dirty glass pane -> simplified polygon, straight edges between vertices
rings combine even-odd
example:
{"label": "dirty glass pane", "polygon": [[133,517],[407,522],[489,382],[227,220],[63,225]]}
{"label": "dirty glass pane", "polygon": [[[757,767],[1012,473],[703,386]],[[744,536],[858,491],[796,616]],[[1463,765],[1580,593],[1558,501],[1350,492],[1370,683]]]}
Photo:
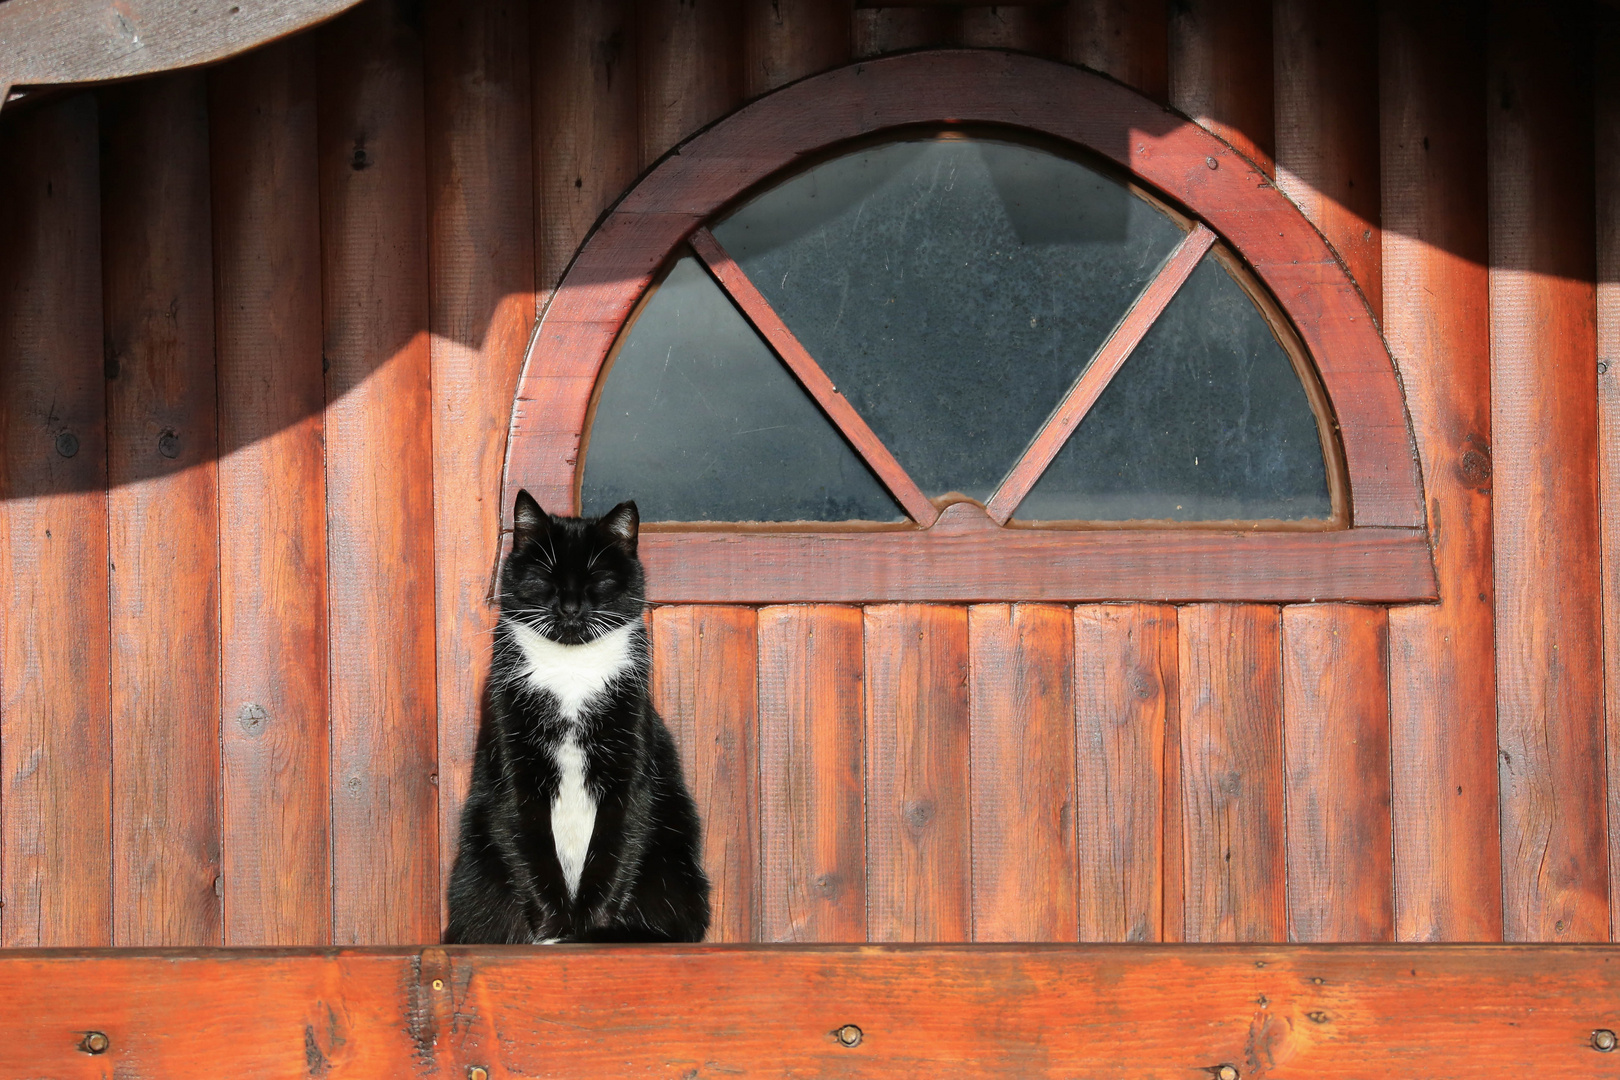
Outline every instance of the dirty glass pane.
{"label": "dirty glass pane", "polygon": [[991,494],[1107,335],[1184,234],[1168,216],[1109,177],[1050,152],[1005,140],[943,136],[885,144],[831,159],[766,191],[712,228],[716,236],[922,489],[933,497],[954,489],[982,500]]}
{"label": "dirty glass pane", "polygon": [[1317,424],[1299,377],[1263,315],[1235,279],[1211,254],[1203,261],[1127,361],[1014,515],[1018,520],[1186,520],[1323,519],[1332,515]]}
{"label": "dirty glass pane", "polygon": [[635,499],[644,521],[905,520],[905,516],[852,449],[699,264],[690,256],[679,260],[632,325],[602,389],[588,445],[582,487],[582,512],[599,515],[623,499]]}

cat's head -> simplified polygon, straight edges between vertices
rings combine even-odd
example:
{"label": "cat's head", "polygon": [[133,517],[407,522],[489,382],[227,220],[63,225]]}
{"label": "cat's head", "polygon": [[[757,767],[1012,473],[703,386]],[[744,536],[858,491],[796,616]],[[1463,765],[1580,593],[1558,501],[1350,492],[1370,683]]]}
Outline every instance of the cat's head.
{"label": "cat's head", "polygon": [[512,550],[502,572],[501,617],[520,620],[546,637],[565,644],[581,644],[642,617],[644,581],[641,565],[636,556],[639,516],[634,502],[623,502],[599,518],[574,518],[549,515],[526,491],[518,491],[514,507]]}

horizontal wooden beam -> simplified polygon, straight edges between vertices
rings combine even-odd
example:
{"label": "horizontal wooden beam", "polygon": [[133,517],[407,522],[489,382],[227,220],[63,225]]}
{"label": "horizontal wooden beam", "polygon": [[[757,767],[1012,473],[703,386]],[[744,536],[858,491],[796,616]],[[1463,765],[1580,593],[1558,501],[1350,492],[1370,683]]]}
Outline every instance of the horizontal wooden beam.
{"label": "horizontal wooden beam", "polygon": [[1260,1078],[1587,1078],[1620,1072],[1620,1053],[1601,1050],[1620,1023],[1620,946],[985,946],[582,946],[392,950],[16,951],[0,955],[5,994],[0,1075],[69,1077],[419,1077],[845,1076]]}
{"label": "horizontal wooden beam", "polygon": [[648,598],[665,603],[735,603],[933,601],[1245,601],[1281,603],[1331,600],[1388,603],[1433,600],[1437,593],[1427,534],[1421,529],[1364,528],[1324,531],[1270,531],[1200,528],[1001,529],[975,503],[955,503],[945,508],[934,528],[835,532],[677,531],[677,527],[644,526],[638,549],[647,568]]}
{"label": "horizontal wooden beam", "polygon": [[0,106],[6,101],[8,87],[85,83],[121,79],[214,62],[315,25],[353,6],[359,0],[8,0],[0,5]]}

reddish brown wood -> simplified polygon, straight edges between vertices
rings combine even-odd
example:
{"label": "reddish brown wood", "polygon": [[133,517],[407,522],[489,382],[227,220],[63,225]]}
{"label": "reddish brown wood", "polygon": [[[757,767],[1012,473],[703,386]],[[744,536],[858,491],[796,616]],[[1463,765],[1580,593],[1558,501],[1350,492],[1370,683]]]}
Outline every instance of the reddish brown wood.
{"label": "reddish brown wood", "polygon": [[[1288,764],[1289,900],[1290,936],[1296,940],[1389,940],[1393,933],[1387,618],[1378,610],[1343,606],[1316,606],[1284,610],[1285,745]],[[1276,25],[1277,182],[1336,249],[1375,315],[1381,310],[1379,203],[1378,27],[1375,6],[1367,2],[1323,4],[1284,0],[1273,6]]]}
{"label": "reddish brown wood", "polygon": [[221,945],[220,702],[220,640],[214,302],[212,287],[207,86],[201,72],[181,72],[102,92],[102,270],[106,368],[113,799],[113,943],[120,946]]}
{"label": "reddish brown wood", "polygon": [[1276,183],[1317,227],[1340,256],[1376,316],[1382,311],[1379,197],[1378,19],[1372,0],[1327,4],[1304,0],[1277,0],[1273,9],[1275,21]]}
{"label": "reddish brown wood", "polygon": [[1282,941],[1287,933],[1282,692],[1279,664],[1279,611],[1275,607],[1252,605],[1193,605],[1180,609],[1178,620],[1183,871],[1183,939],[1189,941]]}
{"label": "reddish brown wood", "polygon": [[1620,12],[1598,8],[1596,14],[1593,54],[1595,62],[1597,261],[1598,271],[1597,300],[1600,505],[1602,516],[1603,597],[1608,767],[1610,936],[1620,939],[1620,830],[1613,825],[1620,822],[1620,70],[1604,60],[1620,48]]}
{"label": "reddish brown wood", "polygon": [[640,165],[644,169],[689,135],[734,109],[743,99],[742,0],[636,0],[639,88]]}
{"label": "reddish brown wood", "polygon": [[[638,172],[636,51],[632,0],[554,0],[546,5],[543,22],[531,35],[533,50],[532,79],[536,238],[539,288],[553,288],[598,217],[629,185]],[[563,505],[536,493],[544,506]]]}
{"label": "reddish brown wood", "polygon": [[766,941],[857,942],[866,940],[863,620],[860,608],[819,605],[766,607],[759,612],[759,738],[761,939]]}
{"label": "reddish brown wood", "polygon": [[1062,7],[1064,40],[1061,59],[1100,71],[1158,101],[1168,101],[1168,40],[1167,5],[1139,3],[1134,0],[1070,0]]}
{"label": "reddish brown wood", "polygon": [[1287,795],[1287,874],[1289,939],[1297,941],[1392,941],[1395,907],[1392,878],[1387,617],[1384,609],[1343,605],[1311,605],[1284,608],[1282,619],[1283,712]]}
{"label": "reddish brown wood", "polygon": [[0,16],[0,104],[4,104],[7,86],[92,82],[119,79],[211,63],[310,27],[352,6],[358,0],[296,0],[264,5],[200,5],[187,0],[11,0]]}
{"label": "reddish brown wood", "polygon": [[1342,432],[1355,526],[1418,526],[1424,521],[1414,458],[1394,369],[1356,288],[1321,238],[1269,182],[1198,125],[1172,123],[1153,102],[1099,76],[1029,57],[973,50],[884,58],[804,80],[755,102],[701,135],[660,166],[618,206],[580,254],[538,332],[515,403],[507,488],[554,492],[559,506],[571,506],[580,440],[590,397],[617,331],[659,267],[695,226],[742,190],[821,147],[872,131],[951,118],[969,122],[1015,119],[1025,127],[1091,147],[1190,208],[1243,255],[1298,329],[1319,370]]}
{"label": "reddish brown wood", "polygon": [[1227,142],[1267,175],[1274,171],[1274,104],[1272,0],[1185,0],[1169,7],[1169,103]]}
{"label": "reddish brown wood", "polygon": [[1417,530],[1353,530],[1318,532],[1229,532],[1194,530],[1057,530],[997,529],[974,503],[948,506],[935,528],[924,532],[878,530],[859,532],[644,532],[640,552],[649,569],[651,599],[666,602],[766,603],[773,602],[957,601],[1236,600],[1295,602],[1326,599],[1384,602],[1433,598],[1434,582],[1426,539]]}
{"label": "reddish brown wood", "polygon": [[[1178,704],[1175,608],[1144,605],[1096,605],[1076,608],[1073,614],[1076,772],[1075,829],[1077,852],[1079,938],[1086,941],[1143,942],[1160,940],[1166,859],[1163,830],[1170,807],[1164,803],[1166,734]],[[1179,855],[1172,871],[1180,884]]]}
{"label": "reddish brown wood", "polygon": [[855,9],[852,36],[854,55],[858,58],[871,58],[886,53],[918,48],[954,44],[958,21],[955,12],[938,7],[864,6]]}
{"label": "reddish brown wood", "polygon": [[430,326],[433,405],[433,501],[436,578],[438,725],[438,788],[441,880],[449,881],[475,744],[495,618],[491,582],[501,546],[500,484],[506,423],[536,309],[530,104],[528,8],[498,0],[434,0],[427,8],[428,51],[426,68]]}
{"label": "reddish brown wood", "polygon": [[[1593,1030],[1613,1029],[1620,968],[1614,948],[1291,946],[1010,946],[617,947],[340,952],[207,952],[190,959],[169,954],[14,953],[0,961],[10,984],[32,987],[30,1007],[12,1018],[0,1057],[6,1075],[99,1077],[113,1064],[125,1075],[185,1078],[230,1075],[349,1078],[455,1076],[639,1076],[695,1069],[720,1075],[1025,1077],[1126,1076],[1158,1080],[1215,1075],[1228,1064],[1241,1076],[1285,1079],[1415,1075],[1445,1080],[1485,1080],[1506,1074],[1587,1080],[1609,1068],[1592,1044]],[[104,1032],[111,1046],[101,1058],[78,1049],[87,1029]],[[845,1047],[834,1034],[848,1024],[860,1028],[859,1044]]]}
{"label": "reddish brown wood", "polygon": [[869,606],[865,612],[867,843],[867,930],[869,941],[967,941],[972,935],[971,872],[969,849],[969,653],[967,612],[964,608],[914,605]]}
{"label": "reddish brown wood", "polygon": [[744,55],[744,95],[750,99],[793,81],[847,63],[852,57],[854,0],[745,0]]}
{"label": "reddish brown wood", "polygon": [[218,464],[220,549],[223,932],[226,945],[324,944],[331,940],[331,885],[326,546],[319,208],[314,40],[303,38],[265,48],[210,70],[209,98],[220,458]]}
{"label": "reddish brown wood", "polygon": [[1076,782],[1073,618],[1063,606],[986,604],[969,608],[970,742],[973,932],[975,941],[1074,941],[1078,930],[1075,832]]}
{"label": "reddish brown wood", "polygon": [[1423,464],[1440,589],[1438,605],[1402,607],[1390,611],[1391,750],[1397,937],[1403,940],[1495,940],[1501,935],[1500,853],[1496,788],[1495,659],[1492,625],[1490,402],[1485,222],[1483,21],[1474,6],[1460,0],[1427,0],[1380,8],[1381,193],[1384,329],[1401,368]]}
{"label": "reddish brown wood", "polygon": [[747,608],[703,607],[661,607],[653,610],[652,696],[682,753],[684,775],[703,819],[703,860],[712,885],[712,922],[706,939],[713,942],[746,942],[760,939],[759,725],[756,612]]}
{"label": "reddish brown wood", "polygon": [[0,907],[0,941],[6,946],[111,944],[112,884],[106,437],[102,344],[97,102],[92,94],[78,94],[39,107],[0,126],[0,360],[0,614]]}
{"label": "reddish brown wood", "polygon": [[1609,913],[1602,704],[1600,553],[1597,495],[1596,333],[1589,7],[1528,10],[1497,0],[1490,5],[1488,141],[1492,414],[1495,471],[1494,552],[1505,936],[1510,940],[1579,941],[1607,939]]}
{"label": "reddish brown wood", "polygon": [[1058,56],[1061,51],[1061,39],[1058,32],[1059,12],[1052,7],[996,5],[968,6],[962,9],[959,16],[958,40],[961,45],[968,47],[1009,49],[1045,56]]}
{"label": "reddish brown wood", "polygon": [[927,528],[938,518],[939,512],[829,378],[707,228],[698,230],[690,238],[691,246],[754,326],[904,509],[921,526]]}
{"label": "reddish brown wood", "polygon": [[429,313],[421,35],[399,3],[364,5],[321,32],[319,145],[327,406],[326,423],[333,811],[333,940],[339,943],[405,943],[437,940],[440,910],[434,615],[433,469],[428,324]]}
{"label": "reddish brown wood", "polygon": [[1077,381],[987,503],[986,511],[997,524],[1005,524],[1126,360],[1214,243],[1214,234],[1200,223],[1186,236],[1099,349]]}

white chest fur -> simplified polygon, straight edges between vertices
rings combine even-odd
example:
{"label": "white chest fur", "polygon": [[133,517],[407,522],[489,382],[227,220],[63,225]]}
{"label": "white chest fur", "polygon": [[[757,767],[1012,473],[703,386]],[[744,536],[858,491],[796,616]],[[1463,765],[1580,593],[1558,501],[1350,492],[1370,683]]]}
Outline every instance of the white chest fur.
{"label": "white chest fur", "polygon": [[[552,694],[565,721],[576,725],[585,706],[634,663],[632,644],[633,625],[626,625],[583,645],[567,645],[552,641],[519,622],[510,626],[524,657],[526,678],[532,688]],[[594,826],[596,803],[585,782],[586,758],[573,730],[550,748],[560,778],[550,811],[556,853],[570,896],[576,895]]]}
{"label": "white chest fur", "polygon": [[570,645],[554,642],[523,623],[511,622],[510,627],[514,639],[522,651],[527,681],[534,689],[550,693],[557,700],[563,719],[576,722],[585,705],[615,679],[633,665],[632,638],[635,624],[627,624],[584,644]]}

